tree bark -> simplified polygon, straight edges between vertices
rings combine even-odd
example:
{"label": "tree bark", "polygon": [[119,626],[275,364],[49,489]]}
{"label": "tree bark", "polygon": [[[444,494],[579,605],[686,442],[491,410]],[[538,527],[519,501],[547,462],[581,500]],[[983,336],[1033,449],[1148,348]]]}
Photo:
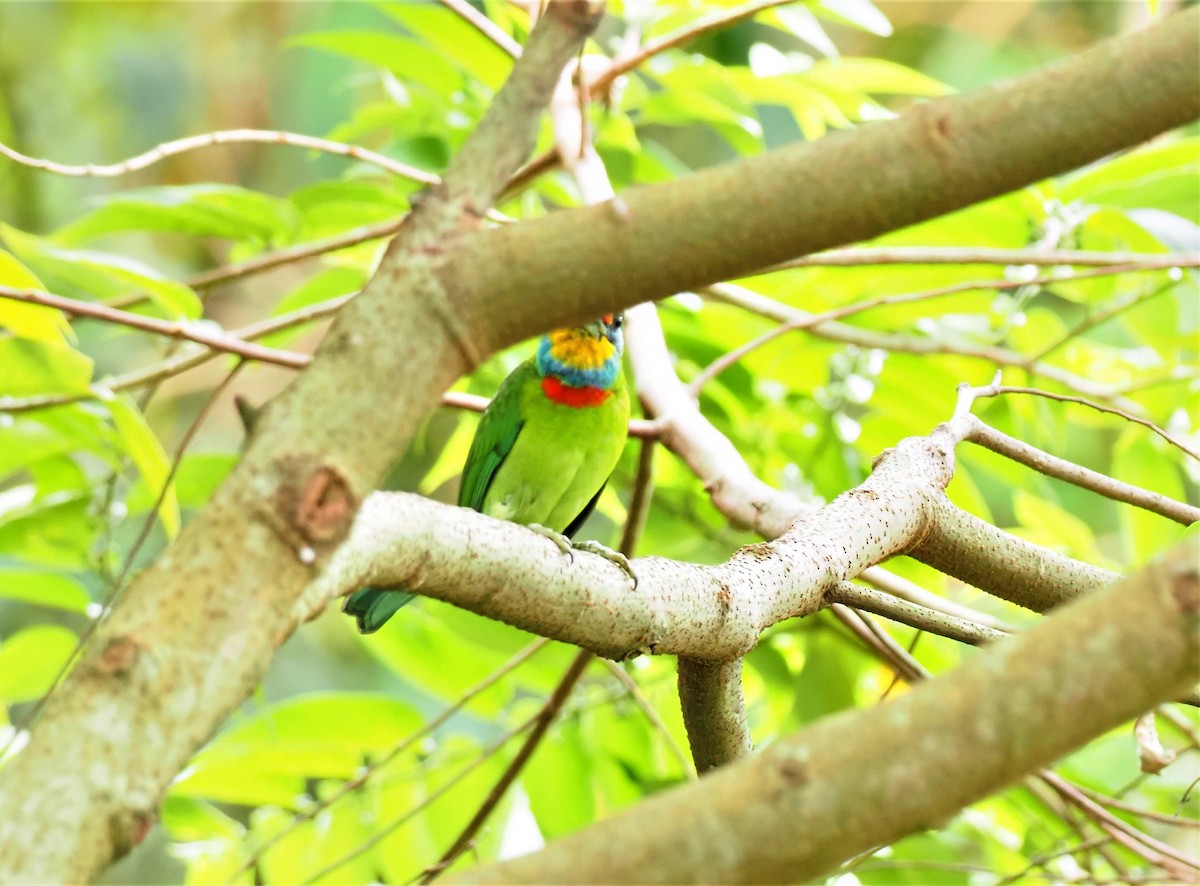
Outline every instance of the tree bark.
{"label": "tree bark", "polygon": [[535,854],[470,870],[459,878],[472,883],[585,883],[808,882],[854,855],[927,827],[1063,755],[1089,739],[1190,688],[1200,669],[1200,539],[1192,538],[1117,585],[1067,605],[1026,634],[985,649],[952,672],[880,706],[833,715],[741,762],[732,764],[696,782],[653,797],[625,813],[557,841]]}

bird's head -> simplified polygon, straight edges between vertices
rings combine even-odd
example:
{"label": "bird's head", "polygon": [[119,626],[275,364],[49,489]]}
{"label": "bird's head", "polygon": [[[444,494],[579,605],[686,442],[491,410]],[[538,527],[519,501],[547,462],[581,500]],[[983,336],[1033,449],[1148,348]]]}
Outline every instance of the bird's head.
{"label": "bird's head", "polygon": [[550,330],[543,339],[538,351],[538,366],[541,374],[559,376],[574,386],[591,386],[609,387],[619,371],[623,345],[622,328],[622,314],[606,314],[595,320],[576,326]]}

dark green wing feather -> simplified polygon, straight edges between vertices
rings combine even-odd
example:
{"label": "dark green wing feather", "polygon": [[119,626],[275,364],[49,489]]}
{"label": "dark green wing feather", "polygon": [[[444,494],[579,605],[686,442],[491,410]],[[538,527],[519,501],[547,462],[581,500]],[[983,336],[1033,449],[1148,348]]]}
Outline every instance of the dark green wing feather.
{"label": "dark green wing feather", "polygon": [[[488,490],[497,471],[511,451],[524,423],[521,417],[521,403],[525,383],[538,376],[531,360],[517,368],[504,382],[481,419],[469,452],[463,474],[459,497],[459,505],[481,511]],[[355,617],[358,630],[363,633],[374,633],[402,607],[415,597],[401,589],[386,589],[365,587],[349,595],[343,605],[343,612]]]}
{"label": "dark green wing feather", "polygon": [[599,499],[607,484],[607,480],[583,509],[572,521],[564,531],[564,535],[568,538],[573,538],[575,534],[581,527],[594,510]]}
{"label": "dark green wing feather", "polygon": [[528,361],[517,368],[506,379],[482,416],[470,449],[463,472],[458,502],[460,506],[481,511],[493,478],[511,451],[524,423],[522,415],[521,403],[526,383],[538,376],[533,361]]}
{"label": "dark green wing feather", "polygon": [[346,597],[341,611],[354,617],[359,631],[364,634],[374,633],[388,621],[400,608],[415,599],[415,595],[398,589],[392,590],[370,587],[365,587]]}

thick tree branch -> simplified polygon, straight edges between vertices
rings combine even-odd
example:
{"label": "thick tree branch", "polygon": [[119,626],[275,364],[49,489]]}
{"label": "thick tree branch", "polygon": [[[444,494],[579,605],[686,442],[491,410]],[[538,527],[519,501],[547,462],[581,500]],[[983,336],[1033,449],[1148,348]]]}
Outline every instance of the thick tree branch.
{"label": "thick tree branch", "polygon": [[714,662],[680,656],[678,660],[678,684],[683,718],[697,771],[700,775],[745,757],[753,751],[746,715],[742,682],[742,658]]}
{"label": "thick tree branch", "polygon": [[958,508],[943,496],[932,508],[934,514],[929,524],[929,532],[916,547],[908,552],[909,556],[989,593],[1034,611],[1043,612],[1089,591],[1116,581],[1120,576],[1108,570],[1072,559],[1007,533]]}
{"label": "thick tree branch", "polygon": [[[539,321],[547,327],[594,315],[602,304],[596,293],[609,292],[605,308],[622,307],[741,275],[810,252],[864,239],[959,208],[1092,161],[1200,117],[1200,94],[1194,86],[1200,51],[1194,36],[1200,25],[1200,10],[1187,10],[1139,32],[1099,44],[1071,58],[994,87],[917,106],[888,121],[707,170],[682,180],[626,191],[613,201],[463,237],[462,272],[452,287],[460,304],[469,304],[473,292],[488,291],[487,318],[504,342],[517,340],[530,332],[523,319],[531,300],[554,299]],[[592,233],[584,249],[574,235],[582,224]]]}
{"label": "thick tree branch", "polygon": [[1200,539],[1191,539],[1118,585],[1073,604],[1018,638],[988,647],[954,671],[881,706],[834,715],[740,763],[729,766],[697,782],[651,798],[630,811],[565,838],[532,855],[472,870],[464,876],[474,883],[635,881],[716,882],[809,881],[857,853],[925,828],[1188,687],[1196,678],[1200,648],[1197,618],[1200,607]]}

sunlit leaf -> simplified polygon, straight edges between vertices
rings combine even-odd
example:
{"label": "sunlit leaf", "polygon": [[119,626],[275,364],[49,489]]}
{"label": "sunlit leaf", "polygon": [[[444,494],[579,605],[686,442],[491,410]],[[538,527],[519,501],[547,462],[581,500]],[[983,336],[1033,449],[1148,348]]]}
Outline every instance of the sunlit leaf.
{"label": "sunlit leaf", "polygon": [[78,639],[74,632],[62,627],[47,625],[28,628],[3,639],[0,643],[0,700],[11,703],[30,701],[44,695],[51,687],[56,677],[74,652]]}
{"label": "sunlit leaf", "polygon": [[137,407],[127,397],[115,396],[105,400],[126,453],[130,457],[148,486],[156,495],[166,487],[158,511],[163,527],[169,538],[173,538],[178,532],[180,524],[179,507],[173,484],[167,484],[171,462],[154,433]]}
{"label": "sunlit leaf", "polygon": [[[6,299],[0,299],[0,328],[5,329],[14,336],[57,344],[65,344],[71,336],[70,327],[62,313],[57,309],[39,305],[28,304]],[[23,265],[10,253],[0,249],[0,285],[20,289],[46,290],[44,286],[35,274]]]}
{"label": "sunlit leaf", "polygon": [[76,579],[60,573],[27,571],[0,568],[0,598],[19,601],[45,607],[59,609],[82,614],[87,611],[91,598],[84,586]]}

